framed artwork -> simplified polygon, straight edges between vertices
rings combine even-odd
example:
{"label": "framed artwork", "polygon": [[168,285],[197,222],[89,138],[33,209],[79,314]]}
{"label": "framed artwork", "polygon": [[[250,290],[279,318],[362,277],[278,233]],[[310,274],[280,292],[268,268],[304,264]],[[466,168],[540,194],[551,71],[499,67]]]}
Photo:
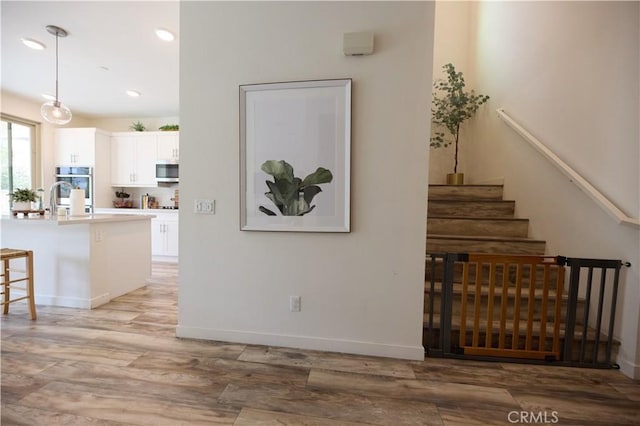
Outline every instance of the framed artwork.
{"label": "framed artwork", "polygon": [[241,186],[240,207],[240,230],[259,231],[345,232],[350,232],[350,156],[351,134],[351,79],[306,81],[240,85],[240,182]]}

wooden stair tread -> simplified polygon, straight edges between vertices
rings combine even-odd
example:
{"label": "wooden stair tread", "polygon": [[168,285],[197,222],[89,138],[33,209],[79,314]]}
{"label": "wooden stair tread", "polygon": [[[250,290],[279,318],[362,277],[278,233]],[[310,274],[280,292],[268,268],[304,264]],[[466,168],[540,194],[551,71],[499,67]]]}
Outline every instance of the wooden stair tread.
{"label": "wooden stair tread", "polygon": [[471,240],[499,242],[520,242],[543,243],[547,243],[543,240],[539,240],[533,239],[526,237],[516,237],[494,236],[479,236],[459,235],[431,234],[427,233],[427,239],[441,239],[464,240]]}
{"label": "wooden stair tread", "polygon": [[530,220],[525,218],[505,217],[500,216],[492,217],[462,216],[456,216],[434,215],[429,215],[428,219],[442,219],[458,221],[469,220],[476,221],[494,221],[517,222],[527,222]]}
{"label": "wooden stair tread", "polygon": [[482,204],[514,204],[516,200],[494,199],[458,199],[440,198],[435,199],[428,199],[429,202],[440,203],[463,204],[475,203]]}
{"label": "wooden stair tread", "polygon": [[503,199],[503,185],[440,185],[429,185],[429,190],[428,194],[430,200],[443,199]]}

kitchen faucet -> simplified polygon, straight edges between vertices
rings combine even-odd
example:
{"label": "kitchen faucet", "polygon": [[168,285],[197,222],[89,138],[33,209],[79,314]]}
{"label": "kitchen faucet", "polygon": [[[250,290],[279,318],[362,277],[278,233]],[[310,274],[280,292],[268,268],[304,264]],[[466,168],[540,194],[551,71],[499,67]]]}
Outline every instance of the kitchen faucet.
{"label": "kitchen faucet", "polygon": [[58,186],[68,186],[70,190],[74,188],[69,182],[63,181],[58,181],[51,185],[50,190],[50,219],[56,219],[57,211],[56,213],[57,205],[57,194],[55,190]]}

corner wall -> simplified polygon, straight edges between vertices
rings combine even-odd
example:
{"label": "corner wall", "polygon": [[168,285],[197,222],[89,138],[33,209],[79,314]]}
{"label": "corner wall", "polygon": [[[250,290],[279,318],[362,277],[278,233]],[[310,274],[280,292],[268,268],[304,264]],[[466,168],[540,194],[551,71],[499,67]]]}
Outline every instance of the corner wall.
{"label": "corner wall", "polygon": [[[427,117],[430,100],[434,3],[423,2],[181,2],[180,108],[181,142],[181,199],[188,206],[198,197],[216,199],[216,212],[214,216],[195,215],[188,208],[180,211],[180,239],[179,336],[418,359],[424,357],[421,345],[429,123]],[[238,88],[239,84],[352,77],[352,233],[344,234],[239,232],[239,177]],[[376,49],[372,56],[346,57],[341,53],[343,32],[374,31]],[[302,312],[289,313],[289,295],[302,296]]]}
{"label": "corner wall", "polygon": [[609,258],[630,261],[633,266],[623,271],[616,336],[623,342],[617,360],[625,374],[640,378],[640,320],[638,310],[640,303],[640,231],[618,224],[497,117],[495,109],[501,107],[629,215],[636,218],[640,213],[639,139],[640,7],[639,2],[477,2],[472,5],[472,19],[476,28],[471,47],[476,69],[475,82],[491,99],[475,123],[476,143],[468,148],[468,171],[473,181],[487,181],[499,176],[504,177],[506,198],[516,199],[519,216],[531,218],[532,237],[547,240],[547,253],[576,257]]}
{"label": "corner wall", "polygon": [[[442,79],[447,77],[443,70],[443,66],[449,63],[453,64],[458,72],[462,72],[468,88],[474,88],[474,72],[470,46],[475,41],[471,39],[473,27],[471,19],[471,3],[467,1],[435,1],[435,8],[433,80]],[[454,145],[430,150],[429,173],[429,184],[445,184],[447,173],[453,173],[454,165]],[[465,172],[467,159],[465,147],[473,142],[474,135],[468,122],[462,125],[460,135],[459,172]]]}

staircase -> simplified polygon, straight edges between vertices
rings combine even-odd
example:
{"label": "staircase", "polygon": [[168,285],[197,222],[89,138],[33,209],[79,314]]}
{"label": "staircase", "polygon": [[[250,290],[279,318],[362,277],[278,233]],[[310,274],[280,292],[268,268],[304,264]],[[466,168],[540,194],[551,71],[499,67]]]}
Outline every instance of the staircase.
{"label": "staircase", "polygon": [[519,219],[514,217],[515,201],[503,200],[503,187],[499,185],[429,185],[429,192],[427,231],[427,253],[449,252],[500,253],[542,255],[545,251],[545,242],[528,238],[529,219]]}
{"label": "staircase", "polygon": [[[541,256],[545,254],[545,241],[529,238],[529,219],[514,218],[515,202],[503,199],[503,187],[499,185],[429,185],[427,229],[427,254],[442,253],[475,253],[533,255]],[[534,320],[533,328],[536,339],[534,344],[545,349],[550,347],[549,312],[544,315],[540,314],[543,296],[541,285],[542,271],[538,268],[534,277],[525,275],[522,279],[522,285],[525,296],[534,299],[518,314],[519,320],[525,320],[530,309]],[[431,274],[435,274],[435,290],[433,294],[434,317],[434,328],[430,331],[438,337],[441,293],[441,284],[438,277],[442,277],[442,264],[431,265],[431,257],[427,256],[425,284],[424,346],[428,347],[427,332]],[[465,327],[461,327],[462,275],[462,266],[456,263],[454,274],[451,341],[458,342],[461,329],[470,330],[465,318]],[[489,270],[483,267],[480,292],[482,303],[479,316],[487,317],[486,305],[489,299],[499,307],[500,296],[489,297],[489,292],[494,290],[489,283]],[[489,322],[481,332],[481,339],[491,341],[498,338],[498,331]],[[566,288],[561,298],[554,297],[549,303],[555,310],[556,302],[561,312],[566,312]],[[515,284],[514,271],[507,268],[497,273],[511,275],[504,280],[510,284],[507,291],[511,296]],[[590,329],[587,343],[592,349],[596,333]],[[584,315],[584,301],[579,301],[577,309],[579,319]],[[560,345],[564,345],[564,324],[560,324]],[[469,301],[478,289],[473,288],[467,296]],[[501,290],[502,277],[498,276],[496,287]],[[514,336],[508,335],[505,339],[510,343]],[[555,280],[556,275],[552,270],[550,279]],[[469,275],[476,275],[472,267]],[[605,348],[598,347],[598,353]],[[530,292],[530,282],[534,283]],[[555,294],[551,287],[550,293]]]}

